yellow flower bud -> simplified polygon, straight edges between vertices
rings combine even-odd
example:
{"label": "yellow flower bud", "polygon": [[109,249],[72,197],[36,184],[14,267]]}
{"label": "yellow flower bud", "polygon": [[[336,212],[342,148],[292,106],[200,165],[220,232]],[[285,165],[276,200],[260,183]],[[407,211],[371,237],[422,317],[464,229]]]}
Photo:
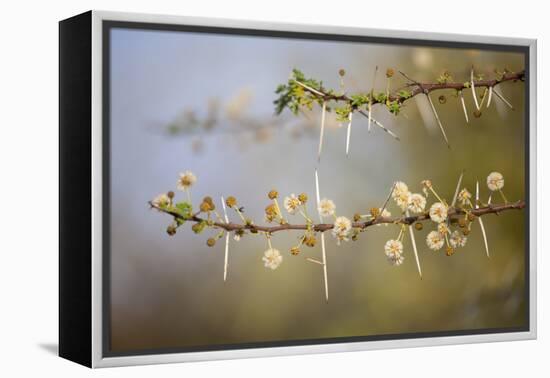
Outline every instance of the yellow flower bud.
{"label": "yellow flower bud", "polygon": [[226,198],[226,205],[231,208],[236,206],[237,205],[237,201],[235,197],[234,196],[230,196]]}
{"label": "yellow flower bud", "polygon": [[306,236],[306,238],[304,240],[304,244],[309,247],[314,247],[316,243],[316,238],[314,236],[310,235],[311,236]]}

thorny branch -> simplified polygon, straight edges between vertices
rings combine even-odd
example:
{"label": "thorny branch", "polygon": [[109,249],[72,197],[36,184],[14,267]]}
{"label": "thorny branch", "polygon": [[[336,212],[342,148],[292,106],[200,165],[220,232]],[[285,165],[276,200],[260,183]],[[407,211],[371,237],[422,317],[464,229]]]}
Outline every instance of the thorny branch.
{"label": "thorny branch", "polygon": [[[435,91],[446,90],[453,90],[456,97],[461,103],[467,123],[469,122],[468,113],[464,99],[463,90],[467,88],[471,90],[475,106],[474,116],[478,118],[482,115],[481,108],[488,97],[487,107],[489,107],[493,93],[510,108],[514,109],[511,104],[495,87],[501,83],[525,81],[525,71],[513,72],[506,69],[502,72],[495,70],[496,77],[492,79],[484,79],[482,74],[475,75],[473,66],[470,72],[470,80],[463,82],[455,81],[449,72],[445,71],[437,78],[436,82],[420,82],[413,79],[403,72],[398,71],[408,82],[399,89],[394,91],[390,90],[392,79],[395,74],[394,69],[388,68],[386,72],[386,87],[384,92],[375,92],[373,88],[368,92],[362,92],[350,94],[345,92],[344,83],[345,70],[341,69],[339,72],[341,85],[339,91],[325,88],[322,82],[312,78],[307,78],[299,69],[294,69],[287,83],[279,85],[275,91],[279,97],[274,101],[276,114],[281,114],[285,108],[296,114],[304,108],[312,109],[315,102],[322,107],[322,118],[325,113],[334,110],[338,121],[347,123],[346,156],[349,156],[353,112],[357,112],[368,119],[368,131],[372,122],[398,141],[400,139],[395,133],[373,118],[372,113],[373,106],[377,104],[383,104],[391,114],[398,116],[406,101],[420,94],[426,95],[445,142],[450,149],[450,144],[441,119],[438,114],[430,94]],[[319,161],[323,139],[323,125],[322,123],[320,138],[318,159]],[[441,104],[447,103],[446,95],[440,95],[438,99]],[[479,102],[476,88],[484,88]]]}
{"label": "thorny branch", "polygon": [[[213,221],[211,226],[226,230],[229,232],[241,230],[257,231],[271,234],[279,231],[290,230],[305,230],[312,229],[317,232],[324,232],[334,229],[334,224],[321,223],[312,225],[302,224],[285,224],[274,226],[263,226],[252,224],[241,224],[230,222]],[[352,228],[364,229],[371,226],[382,224],[400,224],[409,225],[422,221],[431,220],[429,215],[426,211],[425,213],[413,216],[392,217],[378,217],[369,221],[352,223]],[[470,213],[478,217],[489,214],[498,214],[502,212],[515,209],[518,210],[525,208],[525,202],[521,200],[513,203],[499,204],[491,204],[471,210]],[[150,206],[159,211],[172,216],[176,219],[184,221],[199,222],[207,222],[207,220],[195,214],[188,218],[183,217],[175,211],[157,206],[149,201]],[[463,209],[455,207],[450,207],[448,211],[449,218],[451,222],[459,216],[467,213]]]}
{"label": "thorny branch", "polygon": [[[419,94],[427,94],[437,90],[452,89],[460,91],[470,87],[470,82],[446,82],[444,83],[430,82],[421,83],[411,79],[405,75],[405,77],[412,82],[405,86],[413,88],[406,95],[399,94],[399,91],[391,94],[382,100],[373,97],[371,100],[371,105],[380,104],[385,104],[387,101],[392,102],[396,101],[401,104]],[[525,71],[519,71],[521,72],[505,73],[500,79],[482,80],[474,81],[475,87],[490,88],[504,82],[513,81],[524,81],[525,77]],[[336,94],[323,88],[315,89],[308,86],[303,86],[304,90],[315,96],[322,98],[325,101],[332,101],[352,103],[353,99],[349,96],[345,94]]]}

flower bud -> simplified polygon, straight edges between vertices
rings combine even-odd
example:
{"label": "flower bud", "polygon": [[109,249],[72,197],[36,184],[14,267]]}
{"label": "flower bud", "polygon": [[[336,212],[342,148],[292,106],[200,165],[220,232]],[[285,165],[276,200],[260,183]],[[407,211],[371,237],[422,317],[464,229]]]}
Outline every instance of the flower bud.
{"label": "flower bud", "polygon": [[237,201],[235,197],[234,196],[230,196],[226,198],[226,205],[231,208],[236,206],[237,205]]}
{"label": "flower bud", "polygon": [[304,244],[309,247],[314,247],[316,243],[316,239],[315,237],[311,235],[312,236],[306,236],[306,238],[304,240]]}
{"label": "flower bud", "polygon": [[175,233],[176,235],[176,227],[172,225],[170,225],[169,227],[168,225],[166,232],[167,230],[168,235],[173,236]]}
{"label": "flower bud", "polygon": [[210,205],[206,202],[202,202],[200,205],[200,208],[201,212],[209,212],[211,209]]}

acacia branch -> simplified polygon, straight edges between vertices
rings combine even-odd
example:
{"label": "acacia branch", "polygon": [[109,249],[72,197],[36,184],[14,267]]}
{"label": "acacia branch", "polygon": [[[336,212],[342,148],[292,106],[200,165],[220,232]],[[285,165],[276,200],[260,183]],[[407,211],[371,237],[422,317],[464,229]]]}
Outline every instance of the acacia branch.
{"label": "acacia branch", "polygon": [[[304,224],[285,224],[274,226],[263,226],[252,224],[241,224],[230,222],[226,222],[212,221],[211,226],[225,230],[229,232],[243,230],[248,230],[254,232],[274,233],[279,231],[292,230],[305,230],[312,229],[317,232],[324,232],[334,229],[334,224],[322,223],[312,225]],[[420,222],[430,220],[429,214],[427,212],[414,216],[390,217],[378,217],[374,219],[362,222],[356,222],[352,223],[352,228],[363,229],[376,225],[383,224],[399,224],[410,225],[416,222]],[[498,214],[505,211],[512,210],[519,210],[525,207],[525,201],[522,200],[511,203],[497,204],[491,204],[486,206],[468,210],[468,212],[478,217],[489,214]],[[177,220],[183,221],[200,222],[208,222],[208,220],[200,217],[197,213],[188,218],[185,218],[177,212],[169,209],[157,206],[149,201],[150,207],[172,216]],[[448,212],[448,216],[451,221],[456,220],[459,216],[467,213],[466,210],[459,207],[449,207]]]}
{"label": "acacia branch", "polygon": [[[406,87],[412,87],[409,95],[401,95],[396,92],[389,95],[387,99],[391,102],[396,101],[401,104],[419,94],[427,94],[433,91],[448,89],[452,89],[460,91],[470,87],[470,82],[446,82],[444,83],[430,82],[423,83],[415,81],[407,77],[410,82]],[[492,88],[501,83],[511,81],[524,81],[525,77],[525,70],[518,72],[506,73],[499,79],[473,81],[475,87]],[[330,100],[340,102],[346,102],[350,103],[353,101],[347,94],[337,94],[331,93],[322,88],[316,89],[301,85],[305,90],[313,96],[318,97],[326,101]],[[372,105],[385,102],[372,98],[371,103]]]}

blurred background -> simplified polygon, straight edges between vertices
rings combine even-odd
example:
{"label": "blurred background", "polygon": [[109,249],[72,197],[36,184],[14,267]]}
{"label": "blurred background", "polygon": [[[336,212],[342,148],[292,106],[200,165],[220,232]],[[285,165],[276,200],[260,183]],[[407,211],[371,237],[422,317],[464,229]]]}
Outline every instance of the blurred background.
{"label": "blurred background", "polygon": [[[237,243],[231,239],[228,280],[223,283],[223,243],[208,249],[206,239],[215,233],[193,234],[189,227],[182,227],[173,238],[164,232],[171,218],[149,209],[147,202],[160,193],[175,189],[179,171],[192,170],[199,178],[191,193],[196,204],[206,194],[218,201],[220,196],[235,195],[255,223],[262,223],[267,191],[276,187],[282,195],[305,192],[313,199],[320,110],[317,106],[308,116],[295,117],[287,112],[274,117],[275,86],[286,82],[293,67],[335,89],[340,86],[339,69],[345,69],[344,88],[351,93],[370,90],[375,66],[380,67],[376,89],[384,91],[386,67],[404,71],[418,81],[433,81],[447,69],[457,81],[468,81],[471,64],[488,78],[494,77],[493,69],[523,70],[523,55],[515,53],[257,37],[113,29],[111,43],[111,298],[112,350],[116,352],[243,343],[524,326],[526,302],[524,295],[525,211],[515,211],[484,217],[492,258],[486,258],[479,226],[474,224],[467,245],[451,257],[427,249],[424,239],[431,227],[415,233],[424,275],[420,281],[411,245],[405,237],[405,263],[398,267],[388,265],[383,248],[385,241],[398,235],[398,227],[372,227],[356,241],[337,246],[332,237],[326,237],[330,302],[325,304],[322,267],[306,261],[304,257],[320,258],[320,247],[303,248],[299,257],[288,253],[300,233],[275,233],[272,244],[283,253],[283,262],[276,271],[266,270],[261,260],[266,246],[265,237],[245,237]],[[505,83],[498,87],[515,108],[512,112],[494,95],[491,106],[475,119],[471,93],[465,92],[471,123],[466,125],[460,102],[448,91],[432,96],[453,148],[447,149],[426,99],[420,96],[408,101],[397,118],[382,107],[374,107],[373,116],[401,137],[399,143],[375,126],[368,134],[366,118],[354,117],[350,157],[345,156],[346,129],[330,118],[319,168],[321,195],[335,200],[338,215],[351,216],[382,204],[394,180],[404,180],[413,192],[420,192],[422,179],[431,179],[440,194],[451,200],[460,171],[466,169],[463,184],[474,192],[476,179],[482,184],[482,199],[487,200],[486,175],[495,169],[505,176],[504,192],[511,201],[525,198],[525,165],[524,83]],[[396,74],[391,87],[397,90],[405,81]],[[436,100],[440,94],[447,95],[445,105]],[[291,223],[303,220],[290,216]]]}

